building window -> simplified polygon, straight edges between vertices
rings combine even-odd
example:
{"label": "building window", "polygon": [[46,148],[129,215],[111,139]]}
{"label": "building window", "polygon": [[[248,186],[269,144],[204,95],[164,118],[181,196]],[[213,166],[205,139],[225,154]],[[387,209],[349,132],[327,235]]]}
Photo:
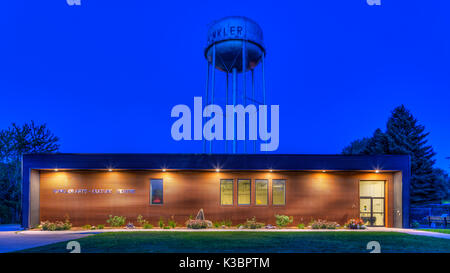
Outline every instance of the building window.
{"label": "building window", "polygon": [[285,180],[275,180],[275,178],[272,182],[272,193],[273,205],[285,205],[285,189],[286,183],[285,185]]}
{"label": "building window", "polygon": [[233,180],[231,179],[224,179],[220,181],[220,189],[221,205],[233,205]]}
{"label": "building window", "polygon": [[255,204],[258,205],[268,205],[268,180],[262,179],[258,179],[256,180],[255,181]]}
{"label": "building window", "polygon": [[238,182],[238,205],[250,205],[251,201],[251,180],[247,179],[239,179]]}
{"label": "building window", "polygon": [[163,180],[161,179],[152,179],[150,182],[150,203],[153,204],[163,204]]}

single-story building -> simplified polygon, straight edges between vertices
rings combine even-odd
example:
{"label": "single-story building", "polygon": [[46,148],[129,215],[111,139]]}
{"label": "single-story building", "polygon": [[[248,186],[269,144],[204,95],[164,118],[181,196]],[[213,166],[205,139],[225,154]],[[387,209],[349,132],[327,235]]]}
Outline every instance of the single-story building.
{"label": "single-story building", "polygon": [[275,213],[293,216],[295,225],[299,223],[307,224],[312,220],[323,219],[344,224],[349,218],[362,218],[368,226],[409,227],[409,215],[410,157],[402,155],[359,156],[355,155],[308,155],[286,154],[25,154],[23,158],[23,226],[27,228],[37,226],[42,221],[64,220],[67,215],[75,226],[104,224],[109,215],[125,216],[127,220],[136,223],[137,216],[141,215],[154,224],[162,217],[166,221],[172,218],[181,225],[191,216],[195,216],[199,209],[203,208],[206,218],[213,221],[231,220],[235,225],[255,216],[259,222],[275,224]]}

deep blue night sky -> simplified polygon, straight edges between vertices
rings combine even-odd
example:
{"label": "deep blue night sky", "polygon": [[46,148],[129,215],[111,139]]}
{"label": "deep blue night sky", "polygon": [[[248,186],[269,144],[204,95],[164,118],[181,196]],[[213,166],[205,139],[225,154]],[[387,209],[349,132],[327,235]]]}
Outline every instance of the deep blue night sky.
{"label": "deep blue night sky", "polygon": [[192,105],[194,96],[204,95],[206,62],[203,55],[208,22],[230,15],[242,15],[252,18],[262,26],[267,50],[266,73],[269,104],[280,104],[280,146],[277,153],[327,154],[340,152],[353,139],[371,135],[376,128],[384,128],[392,108],[404,103],[431,133],[429,139],[437,154],[437,166],[449,170],[450,139],[450,3],[446,0],[382,0],[382,6],[368,6],[364,0],[340,1],[318,0],[282,2],[278,1],[169,1],[81,0],[81,7],[68,6],[64,0],[53,1],[4,1],[0,10],[0,128],[5,128],[12,122],[22,123],[33,119],[47,124],[61,140],[61,152],[202,152],[201,142],[177,142],[171,139],[170,129],[174,119],[170,117],[171,108],[178,103]]}

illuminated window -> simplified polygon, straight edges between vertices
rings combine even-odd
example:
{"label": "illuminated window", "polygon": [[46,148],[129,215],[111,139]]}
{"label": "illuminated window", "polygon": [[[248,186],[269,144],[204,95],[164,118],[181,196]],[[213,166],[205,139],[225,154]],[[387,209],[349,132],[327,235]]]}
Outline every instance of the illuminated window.
{"label": "illuminated window", "polygon": [[161,179],[152,179],[150,182],[150,203],[153,204],[163,204],[163,180]]}
{"label": "illuminated window", "polygon": [[255,204],[258,205],[267,205],[268,203],[268,180],[261,180],[257,179],[256,181],[255,179]]}
{"label": "illuminated window", "polygon": [[280,180],[276,179],[278,180],[273,180],[272,185],[272,193],[273,205],[285,205],[285,180]]}
{"label": "illuminated window", "polygon": [[251,180],[247,179],[239,179],[238,182],[238,205],[250,205],[251,195]]}
{"label": "illuminated window", "polygon": [[221,201],[221,205],[233,205],[233,180],[231,179],[225,179],[220,181],[220,191]]}

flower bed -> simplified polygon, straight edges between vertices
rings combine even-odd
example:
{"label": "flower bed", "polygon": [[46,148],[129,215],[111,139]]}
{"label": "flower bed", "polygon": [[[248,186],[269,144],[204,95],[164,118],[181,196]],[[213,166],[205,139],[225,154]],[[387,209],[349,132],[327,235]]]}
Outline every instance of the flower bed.
{"label": "flower bed", "polygon": [[366,227],[363,220],[359,219],[349,219],[345,225],[345,226],[350,229],[366,229]]}

